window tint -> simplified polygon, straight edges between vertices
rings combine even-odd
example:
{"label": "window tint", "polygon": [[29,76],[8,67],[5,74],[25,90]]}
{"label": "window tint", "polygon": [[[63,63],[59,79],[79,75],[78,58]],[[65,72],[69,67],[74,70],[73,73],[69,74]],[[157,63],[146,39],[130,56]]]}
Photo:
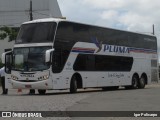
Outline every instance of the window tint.
{"label": "window tint", "polygon": [[103,42],[103,44],[115,45],[120,46],[132,47],[139,48],[152,49],[157,50],[157,42],[156,37],[152,36],[139,34],[137,33],[133,33],[125,31],[111,29],[109,28],[105,28],[88,25],[77,23],[70,22],[66,22],[62,21],[64,22],[60,22],[58,27],[57,34],[57,38],[59,38],[62,40],[66,41],[70,41],[72,43],[72,47],[76,42],[86,42],[93,43],[92,38],[97,38],[99,42]]}
{"label": "window tint", "polygon": [[62,67],[62,60],[61,56],[62,58],[61,54],[61,50],[55,50],[55,52],[53,52],[52,61],[52,69],[54,73],[59,73],[61,71]]}
{"label": "window tint", "polygon": [[63,69],[69,55],[69,51],[62,48],[58,48],[60,49],[55,49],[55,50],[52,55],[52,71],[55,73],[60,73]]}
{"label": "window tint", "polygon": [[136,34],[128,33],[128,39],[129,43],[128,41],[128,46],[132,47],[141,48],[150,49],[157,50],[157,41],[155,37],[144,35]]}
{"label": "window tint", "polygon": [[75,71],[120,71],[118,72],[125,71],[131,71],[131,70],[133,63],[133,58],[131,57],[126,57],[112,56],[96,55],[91,55],[83,54],[79,54],[77,58],[73,67]]}
{"label": "window tint", "polygon": [[47,23],[40,23],[26,24],[22,25],[18,36],[15,43],[17,44],[30,43],[38,43],[53,42],[54,32],[55,34],[55,29],[57,24],[53,22],[54,23],[49,22]]}
{"label": "window tint", "polygon": [[86,64],[87,66],[86,61],[87,60],[86,57],[88,56],[84,55],[78,55],[78,56],[74,65],[74,70],[82,71],[86,71],[87,70],[86,67],[87,69]]}
{"label": "window tint", "polygon": [[13,62],[12,69],[18,71],[24,71],[28,72],[35,71],[40,71],[44,70],[49,69],[50,66],[46,64],[45,63],[45,54],[46,50],[51,49],[50,45],[45,47],[30,47],[14,48],[13,55]]}

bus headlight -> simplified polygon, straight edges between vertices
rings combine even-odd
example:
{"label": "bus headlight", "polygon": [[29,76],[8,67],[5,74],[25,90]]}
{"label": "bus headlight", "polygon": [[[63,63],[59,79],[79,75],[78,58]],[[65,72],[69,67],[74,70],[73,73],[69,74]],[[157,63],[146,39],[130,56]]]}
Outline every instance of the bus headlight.
{"label": "bus headlight", "polygon": [[11,75],[12,80],[18,80],[18,77],[17,77],[13,75]]}
{"label": "bus headlight", "polygon": [[45,80],[49,79],[49,75],[46,75],[39,77],[38,80]]}

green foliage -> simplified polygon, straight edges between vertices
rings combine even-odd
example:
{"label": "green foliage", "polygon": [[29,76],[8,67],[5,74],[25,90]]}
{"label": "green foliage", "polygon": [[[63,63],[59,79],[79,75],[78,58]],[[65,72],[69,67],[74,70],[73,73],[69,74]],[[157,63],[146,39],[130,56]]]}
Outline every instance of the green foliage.
{"label": "green foliage", "polygon": [[8,37],[9,38],[9,42],[15,40],[17,36],[18,32],[18,29],[14,28],[9,28],[11,27],[3,26],[5,27],[1,27],[0,30],[0,40],[3,40]]}

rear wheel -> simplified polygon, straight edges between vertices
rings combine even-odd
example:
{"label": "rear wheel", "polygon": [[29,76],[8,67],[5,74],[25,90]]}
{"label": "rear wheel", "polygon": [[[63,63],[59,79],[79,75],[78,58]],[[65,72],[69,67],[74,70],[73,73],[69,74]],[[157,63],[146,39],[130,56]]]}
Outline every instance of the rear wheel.
{"label": "rear wheel", "polygon": [[146,82],[146,77],[142,76],[139,81],[138,84],[138,88],[141,89],[145,88]]}
{"label": "rear wheel", "polygon": [[76,76],[73,76],[70,84],[70,93],[76,93],[77,91],[77,81]]}
{"label": "rear wheel", "polygon": [[46,90],[40,90],[39,88],[38,93],[41,95],[45,95],[46,94]]}

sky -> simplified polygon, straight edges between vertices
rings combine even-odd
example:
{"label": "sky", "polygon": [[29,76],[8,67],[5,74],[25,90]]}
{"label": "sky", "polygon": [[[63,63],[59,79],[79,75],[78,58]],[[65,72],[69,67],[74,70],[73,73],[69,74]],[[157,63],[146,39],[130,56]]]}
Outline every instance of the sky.
{"label": "sky", "polygon": [[160,0],[58,0],[59,5],[63,16],[67,18],[69,20],[90,24],[102,26],[119,29],[137,32],[141,33],[145,33],[152,34],[153,32],[152,26],[155,25],[155,35],[157,36],[158,40],[158,45],[160,49]]}

